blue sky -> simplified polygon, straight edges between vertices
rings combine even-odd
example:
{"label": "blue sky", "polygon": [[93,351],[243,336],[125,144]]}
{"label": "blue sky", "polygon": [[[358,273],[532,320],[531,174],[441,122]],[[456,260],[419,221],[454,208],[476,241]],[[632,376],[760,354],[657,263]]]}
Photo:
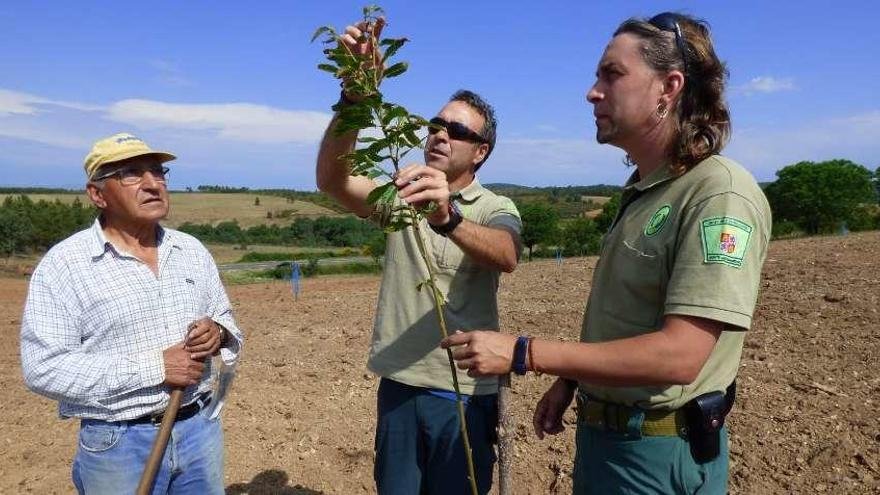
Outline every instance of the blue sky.
{"label": "blue sky", "polygon": [[[595,65],[616,26],[626,18],[672,10],[694,14],[711,22],[717,51],[730,69],[728,96],[735,131],[725,154],[741,162],[760,180],[771,180],[778,168],[798,161],[849,158],[874,170],[880,163],[880,66],[878,62],[880,4],[872,1],[606,2],[561,1],[536,2],[471,0],[436,2],[390,1],[382,3],[389,21],[386,35],[412,39],[397,57],[410,63],[410,72],[386,84],[385,97],[429,117],[459,88],[475,89],[496,107],[500,123],[497,149],[480,173],[481,181],[542,185],[622,184],[628,174],[620,149],[595,144],[592,110],[583,97],[594,79]],[[356,19],[364,2],[340,1],[10,2],[0,3],[0,185],[83,186],[82,160],[93,141],[122,130],[139,135],[154,147],[177,153],[170,181],[174,189],[203,184],[314,189],[314,161],[318,143],[338,94],[337,82],[314,67],[322,61],[321,44],[308,42],[317,25],[329,24],[341,27]]]}

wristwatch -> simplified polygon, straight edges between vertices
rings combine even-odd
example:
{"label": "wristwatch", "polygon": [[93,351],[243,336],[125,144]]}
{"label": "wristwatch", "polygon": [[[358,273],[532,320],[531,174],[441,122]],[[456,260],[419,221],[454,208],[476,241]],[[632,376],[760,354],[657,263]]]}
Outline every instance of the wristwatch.
{"label": "wristwatch", "polygon": [[437,234],[445,237],[452,233],[462,221],[463,217],[460,210],[453,200],[450,200],[448,204],[449,218],[448,222],[443,225],[434,225],[429,223],[430,228]]}

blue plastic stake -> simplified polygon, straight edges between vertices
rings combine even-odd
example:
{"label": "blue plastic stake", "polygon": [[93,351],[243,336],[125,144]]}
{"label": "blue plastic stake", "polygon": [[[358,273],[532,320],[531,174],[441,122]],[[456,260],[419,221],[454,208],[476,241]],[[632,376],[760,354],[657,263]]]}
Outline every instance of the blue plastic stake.
{"label": "blue plastic stake", "polygon": [[295,300],[297,300],[300,292],[300,276],[301,278],[300,264],[297,262],[293,262],[291,265],[291,282],[292,290]]}

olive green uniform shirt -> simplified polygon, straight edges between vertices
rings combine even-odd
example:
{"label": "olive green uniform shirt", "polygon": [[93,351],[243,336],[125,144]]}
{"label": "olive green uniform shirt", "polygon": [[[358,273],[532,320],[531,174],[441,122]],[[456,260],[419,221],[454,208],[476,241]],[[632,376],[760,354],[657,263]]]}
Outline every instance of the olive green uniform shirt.
{"label": "olive green uniform shirt", "polygon": [[[421,257],[413,229],[407,228],[387,235],[384,269],[375,319],[368,368],[376,374],[408,385],[453,391],[453,384],[446,351],[439,348],[441,333],[430,289],[417,290],[417,285],[429,277]],[[495,329],[499,327],[497,295],[500,272],[478,265],[451,240],[432,231],[424,219],[421,224],[421,232],[437,277],[437,285],[446,300],[446,322],[449,333],[456,330]],[[518,234],[522,228],[519,213],[511,200],[483,188],[476,178],[456,195],[455,201],[465,219],[481,225],[505,228]],[[483,395],[497,392],[497,378],[474,379],[460,371],[458,377],[461,393]],[[376,210],[371,219],[381,226],[388,225],[391,207]],[[394,205],[403,204],[398,197]]]}
{"label": "olive green uniform shirt", "polygon": [[665,315],[682,315],[706,318],[724,323],[724,330],[696,380],[684,386],[605,387],[582,383],[579,388],[590,396],[602,400],[650,409],[677,409],[694,397],[710,391],[723,391],[735,378],[739,365],[745,331],[750,327],[757,298],[761,271],[771,233],[771,212],[765,196],[752,176],[733,160],[713,155],[679,177],[673,177],[665,166],[642,179],[635,173],[623,190],[618,217],[604,238],[583,322],[581,341],[590,343],[612,341],[657,331],[663,326]]}

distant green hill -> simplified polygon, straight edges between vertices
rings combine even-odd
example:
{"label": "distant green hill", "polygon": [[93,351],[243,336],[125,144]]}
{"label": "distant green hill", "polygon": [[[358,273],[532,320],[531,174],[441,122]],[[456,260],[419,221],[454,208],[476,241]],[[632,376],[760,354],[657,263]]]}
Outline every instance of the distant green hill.
{"label": "distant green hill", "polygon": [[507,183],[490,183],[483,186],[494,192],[509,197],[518,205],[537,202],[551,204],[559,213],[561,218],[566,219],[586,216],[593,217],[597,214],[603,204],[614,194],[622,191],[622,187],[604,184],[585,186],[555,186],[533,187]]}
{"label": "distant green hill", "polygon": [[508,195],[515,195],[522,194],[535,195],[533,194],[552,196],[602,196],[609,197],[615,193],[622,191],[621,186],[603,184],[584,186],[553,186],[535,187],[506,183],[488,183],[483,186],[499,194]]}

